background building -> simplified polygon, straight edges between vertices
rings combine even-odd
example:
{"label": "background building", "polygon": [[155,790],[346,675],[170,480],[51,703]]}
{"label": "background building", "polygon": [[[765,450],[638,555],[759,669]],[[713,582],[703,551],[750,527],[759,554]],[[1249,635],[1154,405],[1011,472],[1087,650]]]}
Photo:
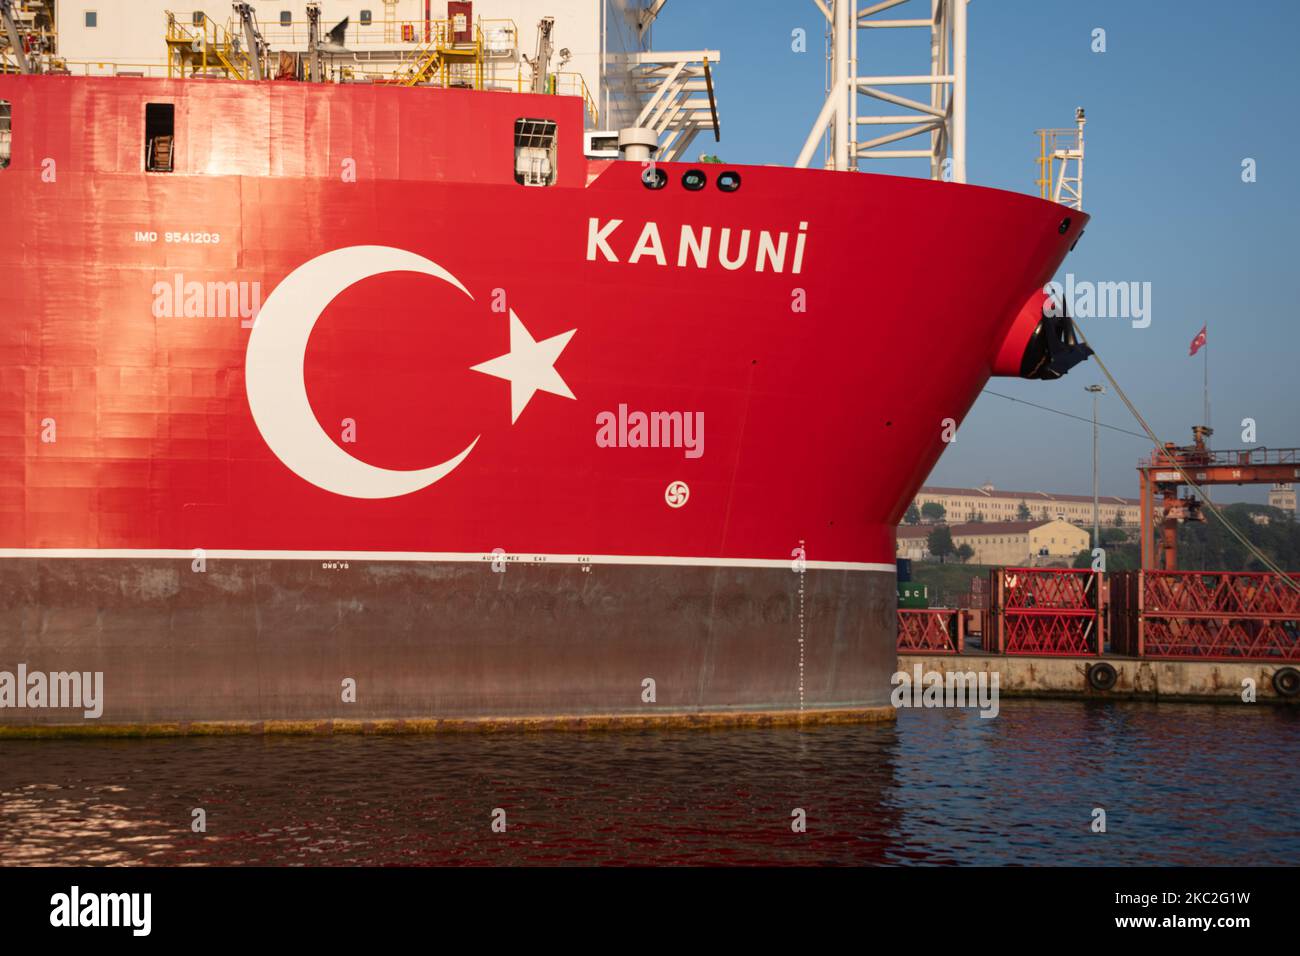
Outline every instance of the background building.
{"label": "background building", "polygon": [[[1069,563],[1078,552],[1089,547],[1090,532],[1064,519],[1057,518],[1047,521],[986,522],[949,525],[955,549],[966,543],[975,551],[969,562],[978,564],[1024,566]],[[936,529],[934,525],[904,526],[897,528],[896,553],[898,557],[926,560],[931,558],[926,538]]]}
{"label": "background building", "polygon": [[1271,486],[1268,496],[1268,504],[1288,512],[1294,517],[1296,513],[1297,503],[1297,497],[1294,485],[1290,483],[1280,483]]}
{"label": "background building", "polygon": [[[921,510],[926,502],[941,504],[945,510],[945,519],[948,523],[1025,521],[1020,509],[1022,501],[1029,510],[1029,519],[1040,522],[1063,516],[1066,521],[1082,525],[1091,525],[1093,518],[1093,500],[1091,496],[1054,494],[1040,491],[1008,491],[996,489],[991,483],[977,488],[922,487],[915,500],[916,507]],[[1104,526],[1115,526],[1117,515],[1127,527],[1140,525],[1140,500],[1113,496],[1102,496],[1099,500],[1100,523]]]}

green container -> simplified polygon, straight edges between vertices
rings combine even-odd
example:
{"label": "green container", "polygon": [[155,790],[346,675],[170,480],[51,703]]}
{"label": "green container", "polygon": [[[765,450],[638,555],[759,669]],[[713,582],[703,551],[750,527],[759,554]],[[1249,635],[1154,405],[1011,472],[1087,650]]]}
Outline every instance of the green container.
{"label": "green container", "polygon": [[899,608],[924,609],[929,607],[928,586],[914,582],[907,582],[897,584],[898,604]]}

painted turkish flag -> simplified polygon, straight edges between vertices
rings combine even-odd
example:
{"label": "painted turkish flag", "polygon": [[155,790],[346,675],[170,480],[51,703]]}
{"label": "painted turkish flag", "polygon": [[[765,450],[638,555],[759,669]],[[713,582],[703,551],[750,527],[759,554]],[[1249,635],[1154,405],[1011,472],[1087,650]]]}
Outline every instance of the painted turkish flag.
{"label": "painted turkish flag", "polygon": [[1200,349],[1206,345],[1207,341],[1207,325],[1203,327],[1194,338],[1190,345],[1189,356],[1194,356]]}

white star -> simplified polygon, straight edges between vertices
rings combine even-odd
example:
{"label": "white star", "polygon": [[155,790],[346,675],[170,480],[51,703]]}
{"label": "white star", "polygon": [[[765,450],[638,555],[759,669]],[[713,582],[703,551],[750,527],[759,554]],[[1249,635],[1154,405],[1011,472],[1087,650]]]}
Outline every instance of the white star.
{"label": "white star", "polygon": [[576,398],[554,367],[556,361],[577,329],[573,329],[538,342],[534,339],[512,309],[510,315],[510,351],[506,354],[471,367],[472,370],[510,381],[511,387],[512,424],[516,422],[536,391],[540,390],[571,399]]}

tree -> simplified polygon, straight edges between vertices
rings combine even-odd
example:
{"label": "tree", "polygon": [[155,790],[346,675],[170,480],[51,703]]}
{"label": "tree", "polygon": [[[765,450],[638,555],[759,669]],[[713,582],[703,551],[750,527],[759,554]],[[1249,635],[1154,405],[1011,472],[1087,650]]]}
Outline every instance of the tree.
{"label": "tree", "polygon": [[[1107,572],[1134,570],[1139,568],[1141,561],[1140,551],[1136,545],[1124,544],[1105,547],[1106,563]],[[1077,553],[1072,562],[1071,567],[1078,569],[1090,569],[1094,561],[1094,556],[1091,549],[1084,549]]]}
{"label": "tree", "polygon": [[[1212,515],[1204,522],[1185,522],[1178,527],[1178,567],[1187,570],[1264,571],[1267,567],[1255,557]],[[1222,515],[1249,540],[1275,563],[1286,570],[1300,570],[1300,532],[1281,509],[1254,504],[1231,504],[1221,508]],[[1252,514],[1267,514],[1271,519],[1268,524],[1259,524],[1250,518]]]}
{"label": "tree", "polygon": [[950,530],[946,525],[940,525],[927,536],[927,545],[931,555],[938,558],[942,564],[945,557],[953,554],[955,550]]}
{"label": "tree", "polygon": [[944,506],[936,502],[926,502],[921,507],[920,511],[923,518],[932,523],[940,523],[946,519],[946,510]]}
{"label": "tree", "polygon": [[1017,513],[1017,520],[1022,521],[1028,521],[1032,520],[1032,515],[1026,501],[1022,500],[1019,505]]}
{"label": "tree", "polygon": [[974,556],[975,552],[970,543],[962,543],[956,550],[955,555],[961,563],[966,563]]}
{"label": "tree", "polygon": [[904,520],[909,525],[916,525],[920,523],[921,519],[921,513],[914,501],[906,511]]}
{"label": "tree", "polygon": [[968,521],[971,523],[983,523],[985,519],[983,513],[979,511],[973,510],[968,513]]}
{"label": "tree", "polygon": [[1117,509],[1113,522],[1114,528],[1124,528],[1126,523],[1124,517],[1123,512]]}
{"label": "tree", "polygon": [[1121,528],[1102,528],[1100,531],[1100,538],[1102,546],[1107,547],[1116,544],[1121,544],[1127,541],[1128,535],[1126,531]]}

